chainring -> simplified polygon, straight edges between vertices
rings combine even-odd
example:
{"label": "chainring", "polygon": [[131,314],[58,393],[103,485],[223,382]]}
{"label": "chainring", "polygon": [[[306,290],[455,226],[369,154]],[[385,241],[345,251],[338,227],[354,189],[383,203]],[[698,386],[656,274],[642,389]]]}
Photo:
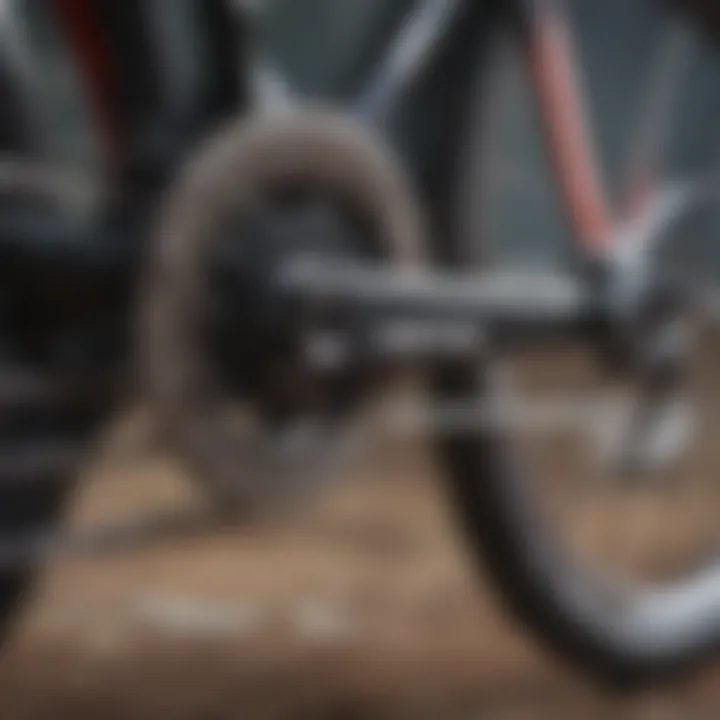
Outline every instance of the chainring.
{"label": "chainring", "polygon": [[[293,250],[319,247],[337,253],[358,252],[358,244],[339,223],[320,231],[316,218],[353,218],[355,235],[362,226],[360,253],[401,263],[419,263],[425,236],[422,215],[412,188],[402,168],[374,134],[342,114],[318,108],[301,108],[275,116],[261,115],[235,120],[208,140],[167,193],[162,205],[150,264],[142,291],[139,346],[141,383],[165,448],[180,459],[217,501],[247,510],[276,504],[309,487],[310,478],[323,476],[357,440],[365,385],[357,378],[343,378],[344,385],[355,390],[345,397],[336,384],[315,385],[297,361],[297,330],[307,318],[293,317],[285,307],[263,298],[262,270]],[[231,285],[242,290],[234,302],[224,299],[212,279],[219,248],[230,233],[232,245],[251,250],[244,282],[239,275]],[[273,202],[286,197],[301,197],[301,208],[314,207],[315,221],[287,222],[283,232],[251,229],[260,209],[273,218]],[[208,351],[208,308],[213,295],[220,298],[219,309],[231,317],[242,318],[229,343]],[[321,390],[305,405],[281,389],[295,369],[294,388]],[[238,416],[238,397],[251,409],[252,420]]]}

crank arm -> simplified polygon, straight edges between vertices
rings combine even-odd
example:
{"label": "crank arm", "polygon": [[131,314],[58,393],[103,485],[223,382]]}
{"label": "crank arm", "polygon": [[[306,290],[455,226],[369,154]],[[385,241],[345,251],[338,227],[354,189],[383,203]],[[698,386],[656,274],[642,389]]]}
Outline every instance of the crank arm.
{"label": "crank arm", "polygon": [[532,324],[546,322],[566,325],[586,318],[593,307],[584,283],[572,277],[536,272],[498,272],[474,274],[380,267],[313,257],[299,257],[288,261],[280,268],[279,279],[282,289],[301,298],[346,304],[351,303],[358,309],[392,314],[407,313],[454,319],[472,320],[481,324],[518,321]]}
{"label": "crank arm", "polygon": [[380,361],[424,360],[475,357],[491,343],[493,347],[500,341],[523,339],[537,342],[538,337],[574,337],[593,326],[598,316],[598,305],[587,284],[580,279],[547,273],[515,272],[472,274],[418,270],[403,270],[305,257],[290,260],[281,269],[279,276],[281,291],[299,303],[321,303],[345,309],[353,320],[352,327],[332,333],[319,333],[308,340],[308,353],[318,365],[344,364],[352,353],[361,354],[361,359]]}

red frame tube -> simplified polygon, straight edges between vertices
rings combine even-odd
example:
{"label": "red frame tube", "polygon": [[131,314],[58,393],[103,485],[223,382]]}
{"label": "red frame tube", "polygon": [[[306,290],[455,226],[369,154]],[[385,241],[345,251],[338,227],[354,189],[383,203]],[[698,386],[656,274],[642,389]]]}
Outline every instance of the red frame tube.
{"label": "red frame tube", "polygon": [[527,6],[525,30],[528,65],[538,103],[544,134],[555,176],[574,235],[585,251],[593,255],[603,254],[610,249],[613,223],[590,140],[591,135],[584,115],[582,100],[574,73],[574,55],[571,33],[563,9],[556,1],[535,0]]}

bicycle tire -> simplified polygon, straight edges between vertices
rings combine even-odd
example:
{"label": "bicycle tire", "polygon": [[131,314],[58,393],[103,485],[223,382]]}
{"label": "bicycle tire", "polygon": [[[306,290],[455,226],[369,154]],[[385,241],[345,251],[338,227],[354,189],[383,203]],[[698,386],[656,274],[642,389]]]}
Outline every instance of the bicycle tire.
{"label": "bicycle tire", "polygon": [[[57,525],[73,488],[83,454],[90,446],[106,414],[106,408],[69,403],[28,401],[19,398],[0,404],[0,521],[0,546],[6,549],[14,543],[31,540],[38,534],[45,536]],[[0,644],[8,637],[12,621],[31,591],[38,568],[32,565],[12,565],[0,566]],[[68,450],[43,457],[43,447]],[[0,366],[0,375],[7,369]]]}
{"label": "bicycle tire", "polygon": [[[0,462],[0,545],[28,537],[35,533],[45,533],[52,529],[58,521],[71,490],[77,468],[53,467],[30,469],[26,472],[6,471]],[[31,405],[14,403],[7,405],[0,400],[0,453],[14,450],[20,442],[26,446],[35,442],[40,446],[49,439],[62,439],[74,443],[88,434],[87,427],[78,428],[78,435],[68,438],[68,427],[76,424],[74,408],[38,407],[33,409]],[[0,152],[7,156],[24,160],[41,156],[40,141],[32,121],[32,114],[12,65],[0,54],[0,96],[3,100],[3,111],[0,126]],[[7,639],[14,619],[30,593],[37,567],[0,567],[0,645]],[[1,199],[11,207],[17,200],[14,190],[6,188]],[[27,202],[30,191],[19,193]],[[0,364],[0,377],[6,368]]]}
{"label": "bicycle tire", "polygon": [[[569,666],[584,671],[594,679],[618,689],[638,689],[688,673],[720,650],[720,565],[686,577],[678,584],[655,594],[619,593],[572,559],[539,512],[529,474],[520,469],[513,439],[499,432],[477,430],[465,436],[458,435],[440,440],[439,450],[446,470],[453,505],[460,519],[473,560],[486,571],[512,617]],[[502,72],[503,57],[485,46],[479,52],[477,83],[472,91],[462,146],[469,149],[456,177],[458,191],[478,181],[477,171],[489,146],[483,121],[494,104],[493,75]],[[454,228],[442,253],[449,265],[462,267],[483,261],[482,237],[475,245],[469,235],[483,206],[471,193],[459,193],[452,220]],[[434,388],[439,397],[488,397],[493,387],[490,361],[482,367],[462,367],[438,373]],[[503,27],[487,37],[502,36]],[[695,15],[695,20],[703,22],[705,17]]]}

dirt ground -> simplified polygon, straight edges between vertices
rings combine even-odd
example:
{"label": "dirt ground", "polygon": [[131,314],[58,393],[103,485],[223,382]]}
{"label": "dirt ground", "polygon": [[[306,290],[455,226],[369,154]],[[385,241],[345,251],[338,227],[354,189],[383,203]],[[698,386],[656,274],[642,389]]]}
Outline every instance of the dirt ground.
{"label": "dirt ground", "polygon": [[[5,654],[0,677],[0,716],[1,720],[214,720],[278,718],[293,720],[362,720],[366,718],[476,719],[565,718],[713,718],[720,706],[720,684],[713,683],[713,673],[686,685],[631,699],[609,696],[554,663],[503,614],[501,602],[475,573],[454,526],[432,458],[420,450],[404,450],[370,461],[346,484],[303,511],[263,525],[155,547],[98,561],[63,561],[49,567]],[[145,460],[122,466],[102,461],[90,470],[67,521],[76,525],[153,506],[196,502],[186,482],[163,462]]]}

